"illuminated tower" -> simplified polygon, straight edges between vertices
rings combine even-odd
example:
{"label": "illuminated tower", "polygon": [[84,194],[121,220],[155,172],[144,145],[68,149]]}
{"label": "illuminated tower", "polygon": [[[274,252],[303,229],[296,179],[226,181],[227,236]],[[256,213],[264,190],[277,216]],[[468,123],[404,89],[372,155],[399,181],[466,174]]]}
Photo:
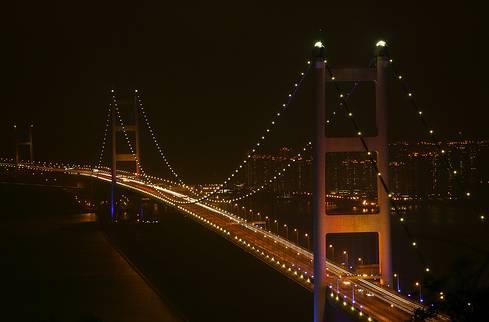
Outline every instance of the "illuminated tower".
{"label": "illuminated tower", "polygon": [[[111,215],[113,219],[115,218],[116,208],[116,184],[117,166],[118,162],[134,163],[136,175],[140,175],[140,156],[139,133],[139,116],[138,91],[135,89],[133,102],[134,114],[134,120],[133,124],[119,124],[118,120],[118,116],[121,117],[118,105],[121,105],[116,99],[114,90],[111,90],[112,98],[112,166],[112,178],[111,201]],[[134,154],[130,153],[118,153],[117,146],[117,134],[124,131],[124,135],[129,140],[128,133],[134,133],[135,142],[133,146],[134,146]],[[126,105],[128,104],[121,104]]]}
{"label": "illuminated tower", "polygon": [[[332,71],[334,78],[326,77],[325,56],[325,48],[321,42],[315,43],[313,68],[315,76],[315,97],[316,105],[313,162],[313,204],[314,280],[314,322],[323,322],[327,288],[326,281],[326,239],[328,234],[351,233],[376,233],[378,237],[379,253],[379,268],[382,284],[391,284],[392,274],[390,223],[390,203],[380,178],[382,175],[384,182],[388,182],[388,157],[385,85],[386,79],[386,69],[388,62],[385,53],[385,42],[380,41],[377,45],[377,67],[364,69],[338,69]],[[379,173],[377,177],[377,190],[379,209],[378,214],[362,215],[349,214],[333,215],[328,215],[325,205],[326,181],[326,154],[338,152],[366,152],[361,140],[357,137],[329,137],[325,127],[327,110],[325,96],[326,82],[357,82],[371,82],[375,83],[376,105],[376,136],[364,138],[370,153],[375,153],[377,166]]]}

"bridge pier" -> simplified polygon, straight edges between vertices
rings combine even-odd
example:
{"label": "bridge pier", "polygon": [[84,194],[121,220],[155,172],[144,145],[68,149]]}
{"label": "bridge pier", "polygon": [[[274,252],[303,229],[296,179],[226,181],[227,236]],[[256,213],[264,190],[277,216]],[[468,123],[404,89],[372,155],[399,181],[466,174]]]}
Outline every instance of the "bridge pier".
{"label": "bridge pier", "polygon": [[112,143],[112,155],[111,178],[111,210],[110,208],[111,219],[114,220],[116,215],[116,175],[117,161],[116,157],[117,151],[117,134],[116,127],[117,121],[115,107],[115,95],[114,90],[111,90],[112,95],[111,112],[111,121],[112,137],[111,135]]}
{"label": "bridge pier", "polygon": [[15,160],[17,165],[21,161],[20,154],[20,147],[23,146],[28,146],[29,150],[29,159],[31,163],[33,160],[33,129],[34,125],[30,123],[28,130],[28,137],[26,141],[20,141],[17,136],[17,125],[14,124],[14,128],[15,146]]}
{"label": "bridge pier", "polygon": [[[326,279],[326,239],[328,234],[339,233],[357,233],[372,232],[377,233],[379,245],[379,271],[381,278],[381,284],[392,285],[391,233],[390,228],[390,202],[389,197],[383,186],[381,178],[388,184],[388,154],[386,105],[386,68],[388,64],[387,59],[383,52],[382,48],[378,48],[376,69],[343,69],[333,70],[334,78],[325,77],[324,48],[319,41],[314,49],[315,97],[316,113],[313,149],[313,243],[314,265],[314,322],[324,322],[325,295],[327,290]],[[375,136],[364,138],[371,153],[376,153],[376,163],[380,174],[377,177],[377,190],[379,210],[377,214],[366,215],[346,214],[327,214],[325,195],[326,191],[326,154],[341,152],[367,152],[358,137],[328,137],[325,126],[326,122],[326,109],[325,94],[326,82],[354,82],[352,81],[375,82],[376,106],[376,124],[377,132]]]}
{"label": "bridge pier", "polygon": [[[383,177],[384,183],[389,184],[389,173],[387,119],[387,113],[386,82],[388,77],[386,69],[388,65],[387,57],[383,51],[383,47],[379,47],[377,52],[376,77],[375,85],[376,93],[376,112],[377,136],[379,143],[377,150],[377,166]],[[390,198],[382,185],[379,175],[377,181],[377,190],[380,222],[378,227],[379,239],[379,263],[381,279],[381,283],[392,286],[392,260],[391,241],[390,206],[391,208]]]}
{"label": "bridge pier", "polygon": [[326,211],[326,202],[325,197],[326,193],[325,176],[326,175],[324,141],[326,119],[325,116],[325,107],[326,103],[325,98],[326,81],[325,58],[325,49],[321,42],[317,42],[314,47],[313,63],[315,86],[315,128],[313,138],[313,191],[312,195],[313,209],[313,259],[314,277],[313,290],[314,312],[314,322],[324,322],[326,302],[326,293],[327,289],[326,276],[326,229],[324,220],[322,220]]}
{"label": "bridge pier", "polygon": [[[349,69],[342,69],[332,70],[335,78],[327,81],[334,82],[373,82],[375,86],[375,94],[376,98],[375,107],[376,135],[371,137],[364,137],[370,152],[376,154],[375,162],[380,175],[377,175],[377,200],[379,208],[379,212],[375,214],[365,215],[345,214],[325,215],[323,220],[325,220],[326,234],[337,233],[363,233],[372,232],[377,233],[379,245],[379,271],[381,278],[381,284],[392,285],[391,235],[390,228],[390,199],[382,184],[382,179],[388,185],[388,152],[386,108],[386,69],[388,64],[387,59],[383,52],[383,48],[377,48],[377,67],[373,69]],[[324,143],[325,153],[349,152],[366,152],[359,138],[351,137],[342,138],[328,137],[326,132]]]}
{"label": "bridge pier", "polygon": [[[116,178],[117,172],[117,162],[134,162],[136,175],[140,175],[140,155],[139,132],[139,119],[138,96],[138,92],[136,89],[134,92],[133,109],[134,107],[134,124],[130,125],[118,125],[117,114],[118,105],[131,105],[123,102],[117,103],[114,90],[111,90],[112,97],[111,110],[111,114],[112,123],[111,121],[112,135],[112,147],[111,188],[111,215],[112,219],[115,219],[117,210],[116,207],[116,188],[117,182]],[[134,133],[135,139],[134,150],[134,154],[122,153],[118,153],[117,146],[117,135],[119,132]]]}

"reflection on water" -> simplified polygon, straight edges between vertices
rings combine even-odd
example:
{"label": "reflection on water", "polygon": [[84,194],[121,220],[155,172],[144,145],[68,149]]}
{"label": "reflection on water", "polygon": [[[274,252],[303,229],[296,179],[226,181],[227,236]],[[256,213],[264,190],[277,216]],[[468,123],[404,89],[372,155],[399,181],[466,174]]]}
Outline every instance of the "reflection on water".
{"label": "reflection on water", "polygon": [[85,213],[67,214],[62,216],[58,215],[48,215],[36,217],[41,220],[47,224],[68,225],[74,225],[78,224],[93,223],[97,221],[96,213],[93,212]]}
{"label": "reflection on water", "polygon": [[95,213],[82,213],[84,214],[79,214],[71,216],[73,221],[71,222],[74,223],[85,223],[94,222],[98,219],[97,218]]}
{"label": "reflection on water", "polygon": [[141,277],[120,255],[107,240],[96,220],[96,214],[92,212],[76,213],[83,210],[76,204],[70,204],[71,196],[59,190],[6,187],[0,193],[1,198],[0,207],[0,243],[2,247],[2,263],[0,273],[4,278],[2,282],[2,292],[7,295],[2,300],[1,321],[111,321],[130,322],[134,321],[149,322],[178,321],[173,312],[154,292]]}

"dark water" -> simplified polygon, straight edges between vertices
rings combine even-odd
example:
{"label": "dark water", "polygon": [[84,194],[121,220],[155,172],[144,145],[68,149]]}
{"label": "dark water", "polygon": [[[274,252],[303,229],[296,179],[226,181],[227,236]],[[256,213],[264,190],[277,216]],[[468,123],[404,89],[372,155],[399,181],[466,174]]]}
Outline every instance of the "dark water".
{"label": "dark water", "polygon": [[[474,287],[489,288],[489,272],[487,268],[479,270],[489,258],[489,231],[488,223],[480,219],[481,213],[474,209],[470,204],[454,203],[426,203],[406,213],[407,226],[412,234],[412,238],[410,238],[395,219],[392,224],[394,263],[395,270],[405,276],[401,280],[406,291],[414,289],[414,281],[422,280],[425,267],[429,267],[434,278],[450,278],[455,277],[462,264],[468,274],[472,273],[477,274],[478,283]],[[418,253],[411,243],[412,239],[417,242]]]}
{"label": "dark water", "polygon": [[[112,273],[104,273],[105,278],[98,277],[100,286],[93,294],[87,289],[93,279],[93,269],[106,262],[89,255],[82,245],[89,242],[91,249],[100,249],[99,242],[95,243],[86,236],[98,231],[100,223],[94,222],[93,214],[86,223],[73,225],[73,221],[81,221],[83,210],[71,191],[47,188],[3,185],[1,189],[2,251],[2,276],[10,281],[4,286],[3,303],[11,309],[3,312],[9,318],[0,320],[17,321],[156,321],[163,320],[150,317],[160,311],[142,291],[128,292],[127,287],[133,287],[134,283],[126,276],[127,288],[120,278],[111,277]],[[312,317],[312,294],[222,238],[175,211],[159,206],[159,224],[146,224],[124,223],[109,225],[104,228],[110,239],[147,278],[151,285],[158,290],[164,302],[168,303],[185,321],[310,321]],[[328,311],[329,317],[339,321],[351,321],[350,315],[332,307]],[[120,268],[114,268],[115,277],[120,276]],[[69,260],[74,252],[75,262]],[[86,309],[86,303],[91,303],[90,309]]]}
{"label": "dark water", "polygon": [[110,243],[97,222],[95,213],[87,213],[80,207],[79,198],[74,198],[73,192],[61,189],[27,185],[10,185],[0,184],[0,249],[1,259],[0,272],[2,279],[0,301],[0,321],[67,321],[80,322],[84,321],[125,322],[139,321],[152,322],[181,321],[175,310],[161,299]]}

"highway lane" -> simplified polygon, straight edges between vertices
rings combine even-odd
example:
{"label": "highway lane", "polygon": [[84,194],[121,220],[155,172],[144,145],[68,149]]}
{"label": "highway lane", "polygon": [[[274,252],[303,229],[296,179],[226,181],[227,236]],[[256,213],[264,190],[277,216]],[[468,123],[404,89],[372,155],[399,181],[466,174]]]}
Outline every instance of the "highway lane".
{"label": "highway lane", "polygon": [[[308,289],[313,289],[309,278],[312,274],[312,257],[311,253],[270,232],[264,230],[230,213],[211,206],[203,202],[176,205],[182,210],[199,218],[214,229],[219,230],[225,229],[227,238],[258,258]],[[354,275],[332,263],[328,263],[329,284],[332,286],[332,290],[337,290],[333,287],[339,277],[340,281],[338,291],[340,305],[345,305],[363,315],[369,316],[378,321],[404,321],[409,319],[414,309],[421,306],[412,304],[408,300],[393,298],[387,290],[384,295],[385,290],[369,282],[358,280],[354,283],[360,288],[354,302],[351,295],[351,286],[343,283],[346,277]],[[172,203],[190,200],[195,200],[185,195],[160,186],[150,185],[134,178],[124,178],[120,184],[133,187],[159,197],[168,203]],[[107,181],[111,179],[110,174],[106,173],[98,173],[97,176],[102,177]]]}

